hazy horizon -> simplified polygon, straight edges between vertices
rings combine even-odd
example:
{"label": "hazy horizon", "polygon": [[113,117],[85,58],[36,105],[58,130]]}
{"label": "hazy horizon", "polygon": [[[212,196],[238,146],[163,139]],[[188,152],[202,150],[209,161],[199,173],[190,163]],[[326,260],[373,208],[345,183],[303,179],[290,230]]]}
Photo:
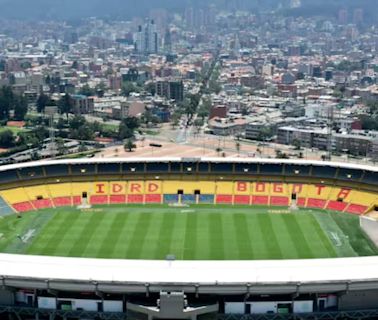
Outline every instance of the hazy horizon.
{"label": "hazy horizon", "polygon": [[[1,9],[0,12],[0,18],[11,19],[44,20],[61,20],[80,19],[93,16],[120,19],[125,19],[137,16],[144,16],[148,14],[149,10],[156,8],[164,8],[172,12],[181,12],[187,5],[202,6],[213,4],[221,8],[236,8],[255,10],[270,8],[277,8],[279,4],[287,4],[289,0],[184,0],[179,1],[175,0],[106,0],[108,1],[100,0],[0,0]],[[315,3],[310,0],[302,0],[302,6],[301,10],[294,10],[292,14],[301,15],[307,15],[325,14],[332,15],[339,7],[361,7],[366,9],[373,19],[377,18],[377,10],[371,10],[374,6],[376,0],[319,0]]]}

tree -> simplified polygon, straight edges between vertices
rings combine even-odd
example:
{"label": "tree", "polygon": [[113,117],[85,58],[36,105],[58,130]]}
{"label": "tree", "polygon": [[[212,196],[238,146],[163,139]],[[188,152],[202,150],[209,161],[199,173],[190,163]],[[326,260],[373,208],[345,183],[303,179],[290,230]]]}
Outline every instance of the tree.
{"label": "tree", "polygon": [[97,85],[96,84],[95,91],[97,96],[99,97],[103,97],[104,94],[107,89],[107,88],[106,84],[102,81]]}
{"label": "tree", "polygon": [[136,148],[136,143],[135,145],[131,139],[128,139],[125,144],[124,147],[125,151],[131,152],[134,151],[132,150]]}
{"label": "tree", "polygon": [[74,69],[76,69],[77,70],[79,66],[78,63],[79,62],[75,60],[72,64],[71,68]]}
{"label": "tree", "polygon": [[133,117],[128,117],[124,119],[121,121],[118,132],[118,138],[122,140],[131,138],[134,136],[134,132],[139,126],[139,122],[137,118]]}
{"label": "tree", "polygon": [[9,117],[9,113],[13,105],[14,99],[14,95],[10,86],[2,86],[0,90],[0,120],[7,120]]}
{"label": "tree", "polygon": [[156,86],[154,82],[149,82],[145,84],[144,89],[144,90],[148,92],[153,96],[155,96],[156,92]]}
{"label": "tree", "polygon": [[95,91],[95,90],[91,88],[88,84],[85,84],[79,91],[78,93],[82,95],[89,96],[94,96],[96,92]]}
{"label": "tree", "polygon": [[126,96],[127,98],[133,92],[139,92],[140,90],[140,88],[136,86],[133,82],[127,81],[128,82],[124,82],[122,86],[122,95]]}
{"label": "tree", "polygon": [[66,114],[67,120],[68,118],[69,113],[71,113],[73,108],[73,101],[70,95],[69,94],[65,94],[65,95],[61,97],[58,103],[58,108],[60,113],[62,114]]}
{"label": "tree", "polygon": [[204,124],[204,123],[203,119],[199,118],[198,118],[194,121],[194,125],[196,129],[196,132],[199,133]]}
{"label": "tree", "polygon": [[43,94],[40,94],[37,100],[36,104],[37,108],[37,112],[42,113],[44,113],[45,109],[46,106],[49,105],[50,99],[48,95],[41,93]]}
{"label": "tree", "polygon": [[71,130],[77,130],[82,127],[86,125],[86,121],[84,117],[82,116],[75,116],[69,121],[69,125]]}
{"label": "tree", "polygon": [[2,132],[0,132],[0,147],[5,148],[9,148],[13,147],[15,142],[15,138],[12,131],[10,130],[6,130]]}
{"label": "tree", "polygon": [[240,152],[241,146],[240,142],[236,142],[235,146],[237,151],[238,156],[240,156]]}
{"label": "tree", "polygon": [[26,113],[27,115],[28,107],[27,102],[25,97],[21,96],[16,96],[14,100],[14,117],[15,119],[20,121],[24,120]]}
{"label": "tree", "polygon": [[301,150],[301,141],[297,139],[294,139],[292,143],[295,148],[295,150]]}

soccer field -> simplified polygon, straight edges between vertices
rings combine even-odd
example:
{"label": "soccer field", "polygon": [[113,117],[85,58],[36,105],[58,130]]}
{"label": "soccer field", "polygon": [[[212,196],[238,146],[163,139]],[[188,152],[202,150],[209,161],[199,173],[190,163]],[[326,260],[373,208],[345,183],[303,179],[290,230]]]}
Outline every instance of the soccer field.
{"label": "soccer field", "polygon": [[49,209],[25,214],[20,220],[13,216],[0,220],[0,251],[5,252],[41,255],[133,259],[165,259],[167,255],[174,255],[177,260],[232,260],[320,258],[360,256],[377,254],[377,250],[360,229],[358,217],[351,215],[314,210],[299,210],[292,214],[285,208],[213,206],[195,205],[189,207],[147,206],[122,206],[95,207],[84,211],[74,208]]}

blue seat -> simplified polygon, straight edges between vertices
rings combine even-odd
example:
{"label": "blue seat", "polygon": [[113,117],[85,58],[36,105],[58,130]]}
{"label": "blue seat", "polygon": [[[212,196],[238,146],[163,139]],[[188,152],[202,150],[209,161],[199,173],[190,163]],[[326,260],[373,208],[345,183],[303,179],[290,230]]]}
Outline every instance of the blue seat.
{"label": "blue seat", "polygon": [[176,194],[164,194],[164,198],[163,199],[164,203],[178,203],[178,195]]}
{"label": "blue seat", "polygon": [[196,202],[196,198],[195,195],[185,194],[183,194],[181,198],[181,202],[184,203],[194,203]]}
{"label": "blue seat", "polygon": [[206,194],[201,194],[199,197],[199,203],[203,203],[206,204],[204,203],[213,204],[214,202],[214,195]]}

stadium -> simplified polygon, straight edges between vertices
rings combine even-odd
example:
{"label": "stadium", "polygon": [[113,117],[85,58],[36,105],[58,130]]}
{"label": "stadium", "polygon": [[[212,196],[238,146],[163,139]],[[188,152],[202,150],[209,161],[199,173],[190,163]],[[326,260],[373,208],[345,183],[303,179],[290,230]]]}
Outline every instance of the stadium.
{"label": "stadium", "polygon": [[372,166],[298,160],[194,158],[180,158],[120,159],[116,158],[45,161],[0,167],[0,317],[6,319],[255,319],[378,319],[378,169]]}

